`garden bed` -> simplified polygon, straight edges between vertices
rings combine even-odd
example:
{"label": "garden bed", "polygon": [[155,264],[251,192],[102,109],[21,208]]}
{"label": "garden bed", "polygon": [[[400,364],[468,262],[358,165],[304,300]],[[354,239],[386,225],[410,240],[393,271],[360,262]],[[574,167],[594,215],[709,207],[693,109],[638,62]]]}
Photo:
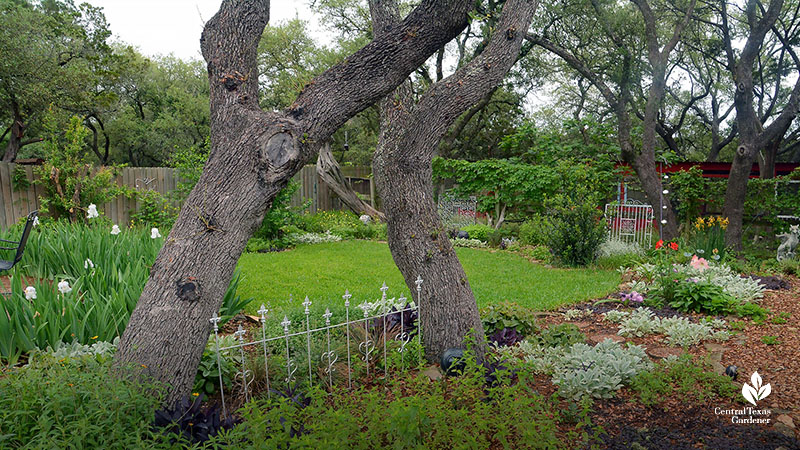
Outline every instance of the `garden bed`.
{"label": "garden bed", "polygon": [[[736,397],[737,401],[687,399],[686,395],[678,394],[662,398],[649,407],[645,407],[632,389],[625,387],[612,399],[594,401],[592,422],[603,427],[608,434],[600,440],[609,448],[633,448],[632,443],[637,442],[645,448],[744,448],[751,449],[800,448],[797,440],[800,436],[796,427],[800,422],[800,387],[796,384],[800,376],[800,337],[797,319],[800,315],[800,281],[796,278],[787,278],[792,288],[767,291],[759,303],[770,310],[769,316],[762,323],[749,319],[728,318],[735,325],[730,340],[719,343],[706,342],[686,348],[668,346],[663,335],[651,334],[641,337],[623,337],[617,335],[618,326],[603,319],[602,313],[618,307],[618,303],[585,303],[572,308],[594,311],[591,315],[572,321],[593,343],[608,338],[643,346],[655,363],[667,355],[687,352],[699,364],[709,363],[719,375],[729,366],[736,365],[738,370],[737,386],[749,381],[752,373],[757,371],[772,388],[772,394],[758,402],[758,409],[769,408],[771,412],[769,424],[733,424],[731,416],[715,414],[715,409],[741,409],[749,405],[744,402],[740,393]],[[675,315],[697,322],[704,316],[699,314],[683,314],[668,307],[653,311],[660,317]],[[543,322],[549,326],[570,322],[562,315],[543,316]]]}

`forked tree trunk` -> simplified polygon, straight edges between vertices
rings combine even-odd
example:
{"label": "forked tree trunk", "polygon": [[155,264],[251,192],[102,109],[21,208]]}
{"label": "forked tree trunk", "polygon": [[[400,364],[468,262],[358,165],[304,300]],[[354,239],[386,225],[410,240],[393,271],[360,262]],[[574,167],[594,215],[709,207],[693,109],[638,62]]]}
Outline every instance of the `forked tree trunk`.
{"label": "forked tree trunk", "polygon": [[[473,331],[478,356],[483,357],[483,329],[475,299],[467,278],[438,215],[437,207],[433,197],[432,158],[446,132],[458,117],[499,84],[516,60],[537,4],[536,0],[510,0],[504,5],[501,19],[484,51],[472,61],[451,76],[433,84],[416,105],[412,100],[411,89],[405,84],[383,101],[381,113],[381,131],[378,146],[373,161],[374,174],[383,199],[388,220],[388,241],[394,259],[411,291],[415,292],[415,281],[419,275],[424,281],[419,302],[425,352],[429,359],[438,361],[446,348],[464,348],[465,337]],[[387,3],[372,0],[374,28],[379,35],[394,14],[386,11]]]}
{"label": "forked tree trunk", "polygon": [[468,0],[425,0],[391,31],[322,74],[306,87],[291,107],[283,112],[263,112],[258,107],[256,48],[269,16],[269,0],[224,0],[217,15],[206,23],[200,45],[208,65],[211,108],[211,151],[202,175],[187,199],[151,270],[150,278],[123,334],[114,363],[117,369],[130,366],[171,387],[164,403],[170,405],[189,393],[211,328],[209,320],[219,309],[236,264],[250,235],[259,225],[276,194],[301,167],[313,158],[315,150],[351,117],[388,94],[431,55],[464,29],[472,2]]}
{"label": "forked tree trunk", "polygon": [[[783,0],[771,0],[767,10],[763,12],[761,19],[757,17],[758,5],[756,0],[747,0],[745,10],[750,27],[744,47],[737,58],[737,54],[734,50],[728,22],[726,3],[722,2],[722,29],[728,64],[732,71],[732,76],[736,83],[736,90],[734,96],[734,104],[737,114],[736,120],[739,131],[740,141],[733,160],[729,176],[725,195],[723,213],[729,221],[725,237],[726,245],[736,250],[742,250],[744,210],[747,189],[747,185],[753,164],[756,160],[758,152],[774,139],[779,139],[785,132],[789,124],[795,117],[800,106],[800,79],[798,79],[783,110],[768,127],[764,128],[753,105],[754,95],[753,68],[760,51],[766,35],[777,21],[783,5]],[[796,66],[800,70],[800,62],[791,51]]]}
{"label": "forked tree trunk", "polygon": [[376,209],[371,205],[362,200],[352,188],[342,173],[339,165],[332,154],[329,143],[327,143],[320,148],[316,166],[316,170],[322,181],[336,193],[345,205],[358,215],[367,215],[378,221],[386,222],[386,218],[384,214]]}

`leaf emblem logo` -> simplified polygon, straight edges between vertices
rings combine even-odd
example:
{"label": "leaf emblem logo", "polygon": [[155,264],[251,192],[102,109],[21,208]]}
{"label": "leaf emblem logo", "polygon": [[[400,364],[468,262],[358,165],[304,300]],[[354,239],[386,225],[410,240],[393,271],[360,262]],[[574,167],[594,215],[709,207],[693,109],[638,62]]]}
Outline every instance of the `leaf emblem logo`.
{"label": "leaf emblem logo", "polygon": [[762,400],[771,394],[771,386],[769,383],[762,386],[762,379],[758,372],[754,372],[751,377],[752,387],[749,383],[744,383],[742,389],[742,394],[747,401],[757,407],[757,401]]}

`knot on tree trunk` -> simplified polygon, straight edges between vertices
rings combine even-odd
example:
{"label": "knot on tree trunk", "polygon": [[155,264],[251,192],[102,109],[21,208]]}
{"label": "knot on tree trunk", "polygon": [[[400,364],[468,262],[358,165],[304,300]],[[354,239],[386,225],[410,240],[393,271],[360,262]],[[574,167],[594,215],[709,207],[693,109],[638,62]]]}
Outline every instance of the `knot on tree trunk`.
{"label": "knot on tree trunk", "polygon": [[247,76],[244,75],[237,71],[232,74],[225,74],[221,77],[220,81],[225,87],[228,91],[232,91],[237,89],[240,84],[247,80]]}
{"label": "knot on tree trunk", "polygon": [[512,26],[510,28],[506,30],[506,38],[510,41],[515,39],[517,34],[517,30],[516,27]]}
{"label": "knot on tree trunk", "polygon": [[177,290],[176,294],[179,299],[183,301],[194,302],[200,299],[201,295],[201,287],[199,281],[194,277],[188,276],[177,282]]}
{"label": "knot on tree trunk", "polygon": [[737,148],[737,153],[738,155],[743,157],[746,153],[747,149],[744,145],[742,145]]}

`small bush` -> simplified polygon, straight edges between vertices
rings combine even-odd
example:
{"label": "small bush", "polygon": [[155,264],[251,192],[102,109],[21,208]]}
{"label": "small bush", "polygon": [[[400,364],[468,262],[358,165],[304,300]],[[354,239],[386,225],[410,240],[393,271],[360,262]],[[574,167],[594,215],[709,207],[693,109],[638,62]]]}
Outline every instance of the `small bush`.
{"label": "small bush", "polygon": [[538,330],[534,313],[530,310],[520,306],[512,302],[504,302],[497,304],[491,305],[480,310],[480,315],[483,323],[485,334],[490,335],[506,328],[510,328],[515,330],[524,336],[529,336]]}
{"label": "small bush", "polygon": [[550,263],[552,260],[552,254],[549,249],[545,246],[541,245],[536,246],[523,248],[522,251],[526,256],[536,261],[539,261],[545,263]]}
{"label": "small bush", "polygon": [[580,331],[576,325],[568,323],[564,323],[557,325],[553,325],[542,330],[540,334],[536,337],[542,346],[551,347],[557,347],[570,346],[574,344],[584,342],[586,338],[584,334]]}
{"label": "small bush", "polygon": [[786,259],[778,263],[778,268],[780,272],[787,275],[791,275],[800,276],[800,259]]}
{"label": "small bush", "polygon": [[162,390],[154,386],[140,384],[131,377],[116,377],[111,372],[109,361],[99,362],[92,357],[42,361],[11,371],[0,378],[0,424],[3,448],[102,448],[106,449],[165,448],[151,440],[150,427],[155,409],[159,406]]}
{"label": "small bush", "polygon": [[558,195],[548,202],[548,206],[552,213],[546,220],[546,243],[557,260],[561,263],[568,266],[585,266],[593,261],[598,247],[603,241],[606,235],[604,223],[600,220],[603,213],[595,207],[595,199],[591,195],[579,193],[576,197],[564,195]]}
{"label": "small bush", "polygon": [[488,241],[490,234],[494,233],[495,229],[490,226],[482,224],[475,224],[473,225],[469,225],[461,228],[461,230],[466,231],[469,235],[469,239],[475,239],[486,242]]}
{"label": "small bush", "polygon": [[688,397],[686,402],[702,401],[716,398],[728,400],[734,399],[740,390],[730,377],[716,374],[693,363],[690,355],[684,354],[677,358],[669,358],[660,362],[653,370],[642,372],[635,376],[630,384],[632,389],[637,392],[642,403],[647,407],[657,403],[661,400],[675,398],[676,392],[684,397]]}
{"label": "small bush", "polygon": [[545,221],[543,217],[535,214],[533,217],[523,223],[519,228],[519,240],[524,245],[546,245],[546,240]]}

